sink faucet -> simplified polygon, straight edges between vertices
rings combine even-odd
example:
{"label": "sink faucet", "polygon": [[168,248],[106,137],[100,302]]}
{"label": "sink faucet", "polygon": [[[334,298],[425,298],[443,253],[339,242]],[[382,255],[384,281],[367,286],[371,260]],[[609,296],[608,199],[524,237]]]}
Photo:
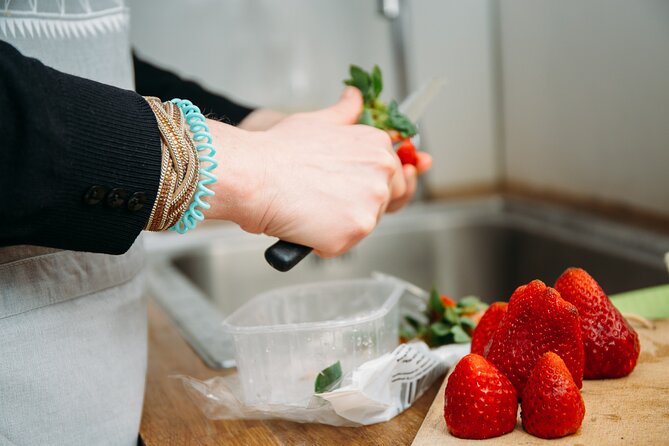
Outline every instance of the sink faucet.
{"label": "sink faucet", "polygon": [[[407,18],[406,11],[407,7],[406,0],[378,0],[378,9],[380,14],[389,22],[390,26],[391,51],[393,60],[394,70],[397,80],[397,97],[403,99],[409,95],[409,81],[405,31]],[[424,179],[420,177],[417,184],[417,189],[413,201],[423,201],[426,197],[426,189]],[[422,150],[425,150],[425,138],[420,138],[420,145]]]}
{"label": "sink faucet", "polygon": [[403,20],[405,16],[402,13],[406,5],[405,0],[378,0],[379,13],[390,22],[391,51],[393,59],[394,71],[397,77],[398,98],[405,99],[409,93],[408,76],[408,66],[406,58],[406,50]]}

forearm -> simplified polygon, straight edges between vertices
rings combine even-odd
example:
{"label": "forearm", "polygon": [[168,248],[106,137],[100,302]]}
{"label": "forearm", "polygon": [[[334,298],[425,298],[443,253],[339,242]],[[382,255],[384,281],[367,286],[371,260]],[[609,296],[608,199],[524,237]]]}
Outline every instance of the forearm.
{"label": "forearm", "polygon": [[269,129],[278,123],[288,115],[269,109],[256,109],[243,119],[238,125],[239,128],[251,131],[261,131]]}
{"label": "forearm", "polygon": [[[198,169],[202,176],[202,162],[220,179],[212,188],[216,195],[207,198],[207,217],[234,221],[247,231],[267,234],[310,246],[322,255],[331,256],[343,253],[371,231],[391,203],[410,195],[409,172],[403,177],[400,162],[386,133],[370,126],[355,126],[363,104],[359,90],[348,88],[338,103],[327,109],[285,117],[266,111],[249,117],[245,124],[266,131],[251,131],[209,120],[212,145],[219,149],[215,159],[198,158],[198,149],[214,151],[199,142],[210,139],[207,135],[193,136],[184,125],[183,115],[174,105],[49,69],[38,61],[22,56],[8,44],[0,42],[0,105],[6,112],[0,123],[0,189],[5,193],[0,222],[0,245],[31,244],[67,249],[117,254],[127,250],[142,229],[163,230],[186,216],[197,199]],[[196,113],[187,100],[177,104],[189,113]],[[175,92],[167,96],[185,97],[189,93]]]}
{"label": "forearm", "polygon": [[[3,192],[2,217],[0,221],[0,245],[29,244],[76,250],[117,254],[126,251],[146,224],[154,202],[160,176],[161,146],[155,117],[145,100],[137,94],[59,72],[45,66],[35,59],[24,57],[8,44],[0,41],[0,105],[4,111],[0,126],[0,188]],[[135,194],[135,198],[143,196],[145,201],[141,206],[129,206],[129,199]]]}

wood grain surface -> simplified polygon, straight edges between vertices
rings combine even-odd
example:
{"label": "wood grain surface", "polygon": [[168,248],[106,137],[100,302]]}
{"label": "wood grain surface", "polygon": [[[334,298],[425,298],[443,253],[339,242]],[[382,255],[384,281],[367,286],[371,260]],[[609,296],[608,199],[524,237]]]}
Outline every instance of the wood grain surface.
{"label": "wood grain surface", "polygon": [[147,446],[196,445],[311,445],[409,445],[414,438],[440,386],[439,380],[408,410],[386,423],[356,428],[335,427],[315,424],[306,424],[278,421],[209,421],[190,400],[180,382],[168,376],[176,374],[183,374],[203,379],[232,372],[209,369],[186,343],[171,322],[158,305],[151,301],[149,305],[149,346],[148,369],[143,416],[140,431],[141,438]]}
{"label": "wood grain surface", "polygon": [[636,328],[640,336],[641,352],[638,365],[630,376],[621,379],[609,380],[584,381],[582,392],[586,408],[586,412],[582,427],[575,435],[549,441],[534,437],[524,432],[519,422],[515,430],[509,434],[488,440],[464,440],[453,437],[447,431],[443,417],[445,379],[429,412],[414,441],[413,446],[454,445],[516,445],[520,446],[541,445],[561,446],[622,445],[648,446],[669,445],[669,320],[655,322],[655,329]]}

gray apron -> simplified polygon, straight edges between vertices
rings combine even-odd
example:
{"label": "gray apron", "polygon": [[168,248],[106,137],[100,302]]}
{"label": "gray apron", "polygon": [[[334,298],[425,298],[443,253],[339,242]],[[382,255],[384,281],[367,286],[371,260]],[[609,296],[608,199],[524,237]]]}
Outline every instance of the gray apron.
{"label": "gray apron", "polygon": [[[143,295],[143,255],[140,240],[125,255],[115,256],[67,251],[29,246],[0,247],[0,445],[136,445],[143,400],[147,346],[146,305]],[[0,38],[13,45],[24,54],[62,71],[128,89],[134,88],[128,33],[128,11],[120,0],[5,0],[0,22]]]}

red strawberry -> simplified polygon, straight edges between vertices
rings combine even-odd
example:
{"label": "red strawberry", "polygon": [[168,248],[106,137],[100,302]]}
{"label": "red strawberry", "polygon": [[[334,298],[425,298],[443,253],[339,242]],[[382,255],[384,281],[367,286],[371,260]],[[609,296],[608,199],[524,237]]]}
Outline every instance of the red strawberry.
{"label": "red strawberry", "polygon": [[474,330],[471,345],[471,352],[474,353],[485,356],[485,350],[489,343],[501,320],[506,313],[507,307],[507,303],[503,302],[496,302],[491,304],[481,318]]}
{"label": "red strawberry", "polygon": [[584,355],[578,311],[575,306],[562,299],[557,291],[537,279],[528,284],[520,287],[514,292],[507,307],[507,311],[494,334],[490,343],[487,359],[509,378],[520,396],[530,373],[539,358],[548,351],[553,351],[563,359],[571,373],[576,384],[580,388],[582,383]]}
{"label": "red strawberry", "polygon": [[558,279],[555,286],[563,298],[577,307],[581,320],[581,328],[585,354],[584,378],[589,379],[614,378],[626,376],[634,369],[638,358],[640,349],[638,335],[613,305],[598,283],[585,270],[578,268],[568,268]]}
{"label": "red strawberry", "polygon": [[416,166],[418,162],[418,159],[415,146],[412,143],[410,138],[405,138],[402,142],[396,152],[401,161],[402,165],[409,164]]}
{"label": "red strawberry", "polygon": [[444,419],[451,434],[459,438],[474,439],[482,439],[496,437],[507,433],[513,430],[516,424],[517,416],[517,394],[511,382],[498,370],[482,356],[475,354],[468,354],[456,365],[448,380],[445,391]]}
{"label": "red strawberry", "polygon": [[457,304],[454,300],[447,296],[442,294],[440,297],[441,302],[444,307],[455,307]]}
{"label": "red strawberry", "polygon": [[521,406],[521,414],[523,426],[528,433],[544,439],[557,438],[572,434],[578,431],[584,418],[585,410],[584,402],[578,389],[565,363],[559,356],[552,352],[547,352],[538,361],[527,381],[524,391]]}

